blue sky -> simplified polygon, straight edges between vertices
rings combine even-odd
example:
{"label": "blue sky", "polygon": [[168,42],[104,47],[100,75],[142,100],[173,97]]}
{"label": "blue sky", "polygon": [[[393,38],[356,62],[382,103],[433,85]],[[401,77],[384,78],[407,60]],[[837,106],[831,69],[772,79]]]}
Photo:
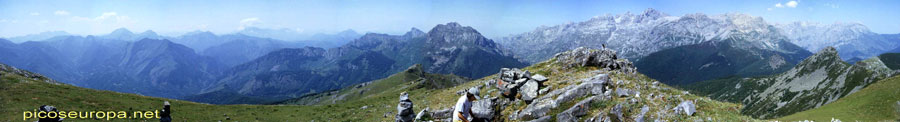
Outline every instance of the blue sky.
{"label": "blue sky", "polygon": [[135,32],[150,30],[163,34],[178,34],[197,30],[210,31],[220,34],[233,32],[245,27],[283,28],[312,33],[332,33],[348,29],[364,32],[399,34],[408,31],[412,26],[426,31],[435,25],[455,21],[463,25],[472,26],[488,37],[498,37],[530,31],[542,25],[553,25],[587,20],[595,16],[622,14],[629,11],[636,14],[648,8],[653,8],[668,14],[678,16],[692,13],[719,14],[736,12],[759,16],[770,22],[781,23],[797,21],[810,21],[828,24],[838,22],[861,22],[877,33],[900,33],[900,0],[847,1],[831,0],[816,1],[806,0],[761,0],[743,1],[721,0],[692,0],[686,1],[664,0],[638,1],[613,0],[569,1],[527,1],[437,0],[433,1],[421,0],[376,0],[369,1],[347,0],[297,1],[201,1],[185,0],[157,1],[129,0],[91,1],[0,0],[0,37],[10,37],[49,31],[64,31],[75,34],[88,35],[106,34],[117,28],[127,28]]}

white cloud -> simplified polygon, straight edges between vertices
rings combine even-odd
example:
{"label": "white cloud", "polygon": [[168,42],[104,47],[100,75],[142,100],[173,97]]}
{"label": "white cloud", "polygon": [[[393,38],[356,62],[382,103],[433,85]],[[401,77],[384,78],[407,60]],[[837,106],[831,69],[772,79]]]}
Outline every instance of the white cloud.
{"label": "white cloud", "polygon": [[53,13],[56,15],[68,15],[71,14],[67,11],[62,10],[58,10]]}
{"label": "white cloud", "polygon": [[840,6],[836,4],[826,3],[825,2],[824,6],[832,8],[840,8]]}
{"label": "white cloud", "polygon": [[774,8],[767,8],[768,11],[771,11],[777,8],[786,8],[784,7],[791,8],[796,8],[799,3],[796,1],[789,1],[785,3],[778,3],[774,4]]}
{"label": "white cloud", "polygon": [[793,8],[797,7],[798,3],[797,1],[790,1],[784,4],[787,5],[785,6],[792,8]]}
{"label": "white cloud", "polygon": [[246,27],[249,27],[259,25],[261,23],[260,19],[256,17],[251,17],[253,18],[246,18],[241,20],[240,23],[240,27],[237,29],[242,30]]}
{"label": "white cloud", "polygon": [[35,16],[41,15],[39,14],[41,13],[33,12],[31,13],[30,14],[30,15]]}

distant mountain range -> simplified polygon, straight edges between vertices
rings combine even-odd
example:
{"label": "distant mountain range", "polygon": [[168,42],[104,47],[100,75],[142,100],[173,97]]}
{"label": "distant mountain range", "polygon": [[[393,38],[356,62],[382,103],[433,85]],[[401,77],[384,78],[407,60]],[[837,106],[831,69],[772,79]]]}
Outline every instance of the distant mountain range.
{"label": "distant mountain range", "polygon": [[732,13],[719,15],[689,14],[682,16],[671,16],[653,9],[648,9],[639,14],[627,13],[623,14],[598,16],[586,21],[562,24],[548,27],[542,26],[532,31],[503,38],[498,42],[513,53],[521,60],[531,63],[544,60],[559,52],[582,46],[600,48],[604,46],[617,50],[625,58],[634,60],[640,71],[655,79],[675,85],[731,76],[756,76],[773,74],[785,71],[814,51],[826,46],[836,46],[845,60],[857,61],[878,55],[900,46],[900,39],[895,35],[873,33],[861,24],[841,23],[829,25],[800,22],[789,24],[770,24],[761,18],[744,14]]}
{"label": "distant mountain range", "polygon": [[259,37],[269,38],[286,41],[293,42],[302,42],[308,44],[305,46],[309,46],[327,48],[338,47],[351,41],[362,36],[362,35],[353,30],[345,30],[334,34],[314,33],[303,32],[301,31],[283,28],[281,29],[271,29],[255,27],[247,27],[235,33],[240,34]]}
{"label": "distant mountain range", "polygon": [[[44,41],[36,42],[32,41],[19,44],[5,43],[2,48],[5,55],[0,55],[1,62],[42,73],[66,83],[89,88],[109,90],[153,96],[168,97],[176,97],[198,92],[202,86],[206,86],[218,73],[224,67],[211,58],[197,54],[190,48],[164,40],[151,39],[147,38],[132,42],[113,40],[115,38],[89,36],[85,37],[73,36],[57,37]],[[130,38],[129,36],[112,36]]]}
{"label": "distant mountain range", "polygon": [[844,23],[822,24],[811,22],[796,22],[787,24],[775,24],[774,26],[780,30],[783,34],[789,38],[791,42],[805,48],[810,51],[815,51],[831,45],[837,49],[843,60],[857,59],[858,60],[870,58],[886,52],[889,52],[894,49],[900,47],[900,38],[895,34],[878,34],[871,31],[866,26],[859,23]]}
{"label": "distant mountain range", "polygon": [[406,69],[415,64],[421,64],[425,71],[442,74],[451,74],[473,78],[477,78],[498,72],[501,67],[523,67],[527,64],[518,61],[510,55],[499,48],[492,40],[485,38],[473,28],[455,23],[439,24],[427,33],[414,28],[410,31],[403,35],[391,35],[370,33],[341,47],[327,49],[311,47],[282,49],[268,54],[245,64],[239,65],[226,71],[222,78],[217,81],[219,85],[208,88],[204,91],[214,94],[203,94],[186,98],[196,100],[209,99],[208,96],[222,96],[214,93],[236,93],[247,96],[266,96],[276,98],[289,98],[336,89],[362,82],[376,80]]}

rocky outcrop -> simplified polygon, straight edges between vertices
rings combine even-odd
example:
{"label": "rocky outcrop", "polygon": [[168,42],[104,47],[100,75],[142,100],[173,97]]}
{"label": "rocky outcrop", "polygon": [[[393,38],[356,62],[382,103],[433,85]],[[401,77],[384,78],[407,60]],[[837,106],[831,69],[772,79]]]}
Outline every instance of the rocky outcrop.
{"label": "rocky outcrop", "polygon": [[33,80],[42,81],[49,83],[58,84],[62,84],[59,82],[39,74],[24,70],[20,69],[4,64],[0,64],[0,76],[3,76],[8,74],[6,73],[12,74],[19,75]]}
{"label": "rocky outcrop", "polygon": [[521,94],[521,98],[518,99],[524,100],[527,103],[531,103],[539,94],[539,88],[543,82],[550,80],[543,75],[537,74],[532,75],[532,73],[526,70],[521,70],[517,68],[501,68],[500,77],[495,81],[491,80],[492,84],[496,84],[496,87],[502,91],[502,95],[507,98],[514,99],[517,95]]}
{"label": "rocky outcrop", "polygon": [[584,47],[580,47],[570,51],[556,54],[554,57],[556,58],[556,63],[560,63],[564,66],[568,68],[573,67],[585,67],[592,66],[601,68],[605,68],[611,70],[622,70],[622,72],[631,73],[637,72],[635,67],[634,67],[633,63],[627,60],[628,59],[619,60],[614,50],[608,48],[596,49],[591,49]]}

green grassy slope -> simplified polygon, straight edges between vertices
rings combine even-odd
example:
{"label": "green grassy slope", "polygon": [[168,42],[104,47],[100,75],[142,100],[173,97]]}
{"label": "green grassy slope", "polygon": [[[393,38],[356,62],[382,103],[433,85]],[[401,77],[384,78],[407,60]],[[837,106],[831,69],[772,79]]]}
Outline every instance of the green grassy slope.
{"label": "green grassy slope", "polygon": [[843,121],[882,121],[889,120],[900,121],[900,114],[896,105],[899,100],[900,102],[900,76],[895,76],[875,83],[855,93],[851,94],[836,101],[818,108],[805,111],[793,114],[776,120],[791,121],[805,120],[824,121],[829,121],[833,118],[842,120]]}

